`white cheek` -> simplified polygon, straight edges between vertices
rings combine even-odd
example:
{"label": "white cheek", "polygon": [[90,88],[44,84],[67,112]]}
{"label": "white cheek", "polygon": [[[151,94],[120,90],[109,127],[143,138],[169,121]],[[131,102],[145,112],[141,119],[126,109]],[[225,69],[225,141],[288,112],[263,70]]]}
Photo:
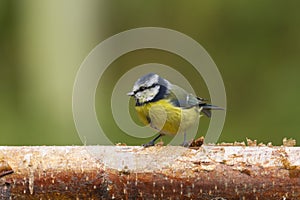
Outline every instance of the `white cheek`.
{"label": "white cheek", "polygon": [[141,95],[142,96],[140,92],[138,93],[137,94],[136,92],[135,97],[139,99],[140,97],[141,99]]}
{"label": "white cheek", "polygon": [[155,96],[151,94],[149,95],[146,97],[147,96],[143,97],[147,100],[145,101],[151,101],[154,97]]}
{"label": "white cheek", "polygon": [[147,97],[145,95],[145,98],[147,98],[147,101],[153,100],[158,93],[159,91],[159,85],[158,87],[152,88],[149,90]]}
{"label": "white cheek", "polygon": [[136,99],[138,99],[140,103],[145,103],[143,102],[147,101],[145,97],[146,96],[143,92],[139,92],[135,95]]}

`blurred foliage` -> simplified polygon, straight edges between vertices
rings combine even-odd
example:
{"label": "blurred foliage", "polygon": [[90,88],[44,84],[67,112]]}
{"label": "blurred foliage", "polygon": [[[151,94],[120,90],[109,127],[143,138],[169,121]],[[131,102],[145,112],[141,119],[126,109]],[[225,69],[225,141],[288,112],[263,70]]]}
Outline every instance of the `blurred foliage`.
{"label": "blurred foliage", "polygon": [[[247,137],[263,142],[271,141],[275,144],[281,144],[282,137],[292,137],[300,141],[299,101],[300,75],[300,24],[299,1],[203,1],[129,1],[57,1],[4,1],[0,2],[0,125],[0,145],[64,145],[81,144],[72,117],[72,90],[77,70],[88,53],[103,40],[119,32],[133,28],[148,26],[169,28],[182,32],[199,42],[213,58],[221,73],[226,87],[228,105],[226,122],[220,140],[230,142],[243,140]],[[107,113],[99,117],[100,121],[112,135],[108,136],[114,141],[139,144],[145,141],[131,140],[118,129],[112,120],[110,110],[106,107],[107,100],[118,77],[136,65],[149,62],[160,62],[174,67],[190,80],[196,91],[207,97],[205,86],[197,85],[199,78],[194,76],[190,66],[183,61],[165,52],[153,51],[136,51],[123,56],[114,62],[99,83],[96,110],[103,108]],[[207,118],[199,132],[205,131],[208,122]]]}

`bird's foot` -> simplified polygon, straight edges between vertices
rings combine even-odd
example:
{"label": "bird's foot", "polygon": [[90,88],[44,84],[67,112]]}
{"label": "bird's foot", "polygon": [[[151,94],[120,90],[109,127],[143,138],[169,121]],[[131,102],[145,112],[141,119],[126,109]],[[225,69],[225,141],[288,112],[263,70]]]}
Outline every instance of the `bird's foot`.
{"label": "bird's foot", "polygon": [[155,141],[161,137],[162,136],[164,135],[160,133],[160,134],[155,137],[154,139],[147,143],[142,145],[142,146],[146,148],[152,146],[156,145],[155,144]]}
{"label": "bird's foot", "polygon": [[155,144],[155,142],[153,141],[151,141],[147,143],[142,145],[144,148],[151,147],[149,146],[154,146]]}
{"label": "bird's foot", "polygon": [[187,148],[189,148],[191,144],[191,142],[185,141],[180,145]]}

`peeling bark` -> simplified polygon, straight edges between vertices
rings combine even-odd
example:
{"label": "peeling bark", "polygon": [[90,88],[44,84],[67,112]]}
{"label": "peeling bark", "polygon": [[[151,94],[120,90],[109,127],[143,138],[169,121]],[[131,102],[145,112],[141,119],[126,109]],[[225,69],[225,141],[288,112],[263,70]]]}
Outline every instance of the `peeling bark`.
{"label": "peeling bark", "polygon": [[128,199],[231,199],[300,199],[300,147],[261,147],[255,146],[251,147],[233,146],[204,146],[196,150],[173,146],[155,147],[148,148],[124,146],[80,146],[54,147],[40,146],[38,147],[0,147],[0,199]]}

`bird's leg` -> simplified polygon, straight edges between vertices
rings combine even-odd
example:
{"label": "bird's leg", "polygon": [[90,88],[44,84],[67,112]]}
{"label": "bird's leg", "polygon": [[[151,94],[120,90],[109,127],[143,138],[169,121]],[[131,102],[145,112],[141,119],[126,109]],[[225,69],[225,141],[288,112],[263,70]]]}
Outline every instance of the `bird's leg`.
{"label": "bird's leg", "polygon": [[184,132],[184,140],[182,144],[183,147],[189,147],[190,145],[190,144],[186,139],[186,132]]}
{"label": "bird's leg", "polygon": [[147,143],[142,145],[142,146],[146,148],[147,147],[154,146],[156,140],[157,140],[162,136],[164,135],[160,133],[159,135],[154,138],[154,139]]}

